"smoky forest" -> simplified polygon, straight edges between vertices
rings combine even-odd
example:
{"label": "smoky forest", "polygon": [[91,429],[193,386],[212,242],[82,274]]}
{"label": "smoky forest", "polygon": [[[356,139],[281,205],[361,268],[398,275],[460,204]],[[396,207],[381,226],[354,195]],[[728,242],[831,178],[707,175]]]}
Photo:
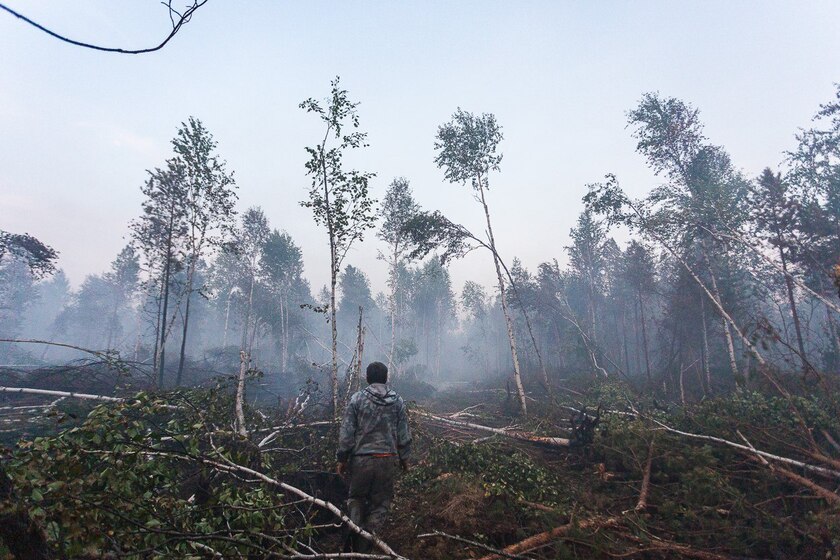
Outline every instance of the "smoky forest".
{"label": "smoky forest", "polygon": [[[564,559],[840,559],[840,85],[818,104],[764,167],[743,167],[704,125],[709,113],[691,99],[652,89],[637,92],[615,120],[636,149],[632,156],[655,179],[646,185],[627,182],[603,157],[600,174],[561,195],[577,217],[546,239],[496,226],[508,209],[497,197],[509,187],[503,155],[525,149],[504,136],[510,125],[491,109],[472,110],[470,100],[442,94],[450,109],[419,142],[434,148],[424,161],[472,221],[423,202],[424,181],[377,171],[377,146],[365,123],[373,103],[341,73],[294,104],[269,110],[305,119],[309,132],[294,139],[305,159],[294,186],[273,191],[280,204],[303,209],[318,233],[316,254],[305,254],[294,227],[258,204],[242,204],[249,188],[226,158],[229,141],[198,115],[172,121],[165,155],[147,168],[142,183],[119,186],[142,200],[122,231],[101,231],[102,238],[123,238],[109,265],[76,280],[67,275],[62,239],[0,229],[0,558]],[[130,55],[166,57],[172,44],[196,32],[207,0],[179,12],[169,3],[172,32],[160,46],[135,51],[80,42],[0,4],[3,25],[22,27],[37,40],[121,62]],[[399,409],[396,448],[363,447],[369,416]],[[534,263],[508,247],[542,246],[552,257]],[[375,465],[370,493],[359,499],[360,476],[368,462]],[[467,262],[472,277],[456,281],[451,268]],[[362,249],[376,255],[375,269],[356,257]],[[387,384],[370,376],[386,367]]]}

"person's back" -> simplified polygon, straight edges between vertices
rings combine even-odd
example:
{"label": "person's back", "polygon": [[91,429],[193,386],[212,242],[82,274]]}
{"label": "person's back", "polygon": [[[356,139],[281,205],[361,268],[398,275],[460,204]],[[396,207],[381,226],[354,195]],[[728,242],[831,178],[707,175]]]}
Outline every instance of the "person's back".
{"label": "person's back", "polygon": [[[340,431],[337,455],[339,475],[349,471],[350,483],[348,503],[349,516],[356,523],[370,532],[378,531],[384,522],[393,496],[393,485],[399,464],[406,471],[411,439],[406,406],[402,398],[385,384],[387,380],[387,367],[380,362],[372,362],[367,369],[367,380],[370,385],[352,396],[345,412]],[[369,550],[369,542],[355,539],[354,551],[361,552]]]}

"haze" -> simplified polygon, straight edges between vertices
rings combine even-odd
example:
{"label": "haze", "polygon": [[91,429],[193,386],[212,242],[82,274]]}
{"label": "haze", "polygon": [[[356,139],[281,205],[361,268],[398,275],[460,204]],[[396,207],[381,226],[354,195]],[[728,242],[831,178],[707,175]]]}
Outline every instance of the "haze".
{"label": "haze", "polygon": [[[0,22],[0,222],[9,231],[28,232],[60,250],[59,265],[77,286],[87,274],[102,272],[127,240],[127,222],[139,215],[146,170],[162,165],[178,125],[192,114],[203,121],[219,142],[218,151],[236,173],[241,209],[260,204],[273,226],[288,231],[303,250],[306,272],[314,290],[328,282],[326,237],[298,202],[306,197],[303,147],[317,141],[321,124],[296,107],[305,97],[323,98],[336,74],[360,106],[362,128],[369,132],[370,147],[355,164],[378,174],[372,185],[378,199],[394,176],[409,178],[419,203],[481,231],[481,216],[465,188],[446,183],[433,162],[434,132],[458,108],[495,114],[504,131],[502,171],[491,185],[491,203],[496,208],[495,227],[501,251],[508,259],[518,255],[529,268],[562,255],[587,185],[614,171],[630,193],[641,195],[658,182],[636,151],[624,116],[648,90],[683,99],[699,108],[710,141],[726,146],[736,165],[751,177],[783,160],[783,151],[794,148],[793,134],[832,93],[840,61],[839,7],[836,2],[594,3],[524,2],[322,3],[210,2],[163,51],[143,56],[122,56],[84,50],[60,43],[4,14]],[[157,43],[170,27],[164,8],[156,2],[11,2],[9,6],[68,36],[100,44],[141,47]],[[371,234],[347,260],[369,273],[374,292],[385,289],[386,267],[376,256],[382,247]],[[488,255],[476,254],[451,266],[456,290],[468,279],[494,284]]]}

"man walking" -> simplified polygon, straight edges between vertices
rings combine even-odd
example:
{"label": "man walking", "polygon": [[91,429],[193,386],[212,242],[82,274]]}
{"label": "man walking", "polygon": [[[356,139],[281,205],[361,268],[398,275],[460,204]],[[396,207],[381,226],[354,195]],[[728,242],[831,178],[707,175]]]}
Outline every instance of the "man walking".
{"label": "man walking", "polygon": [[[347,504],[351,520],[369,532],[374,533],[381,529],[387,515],[393,495],[393,487],[399,465],[404,472],[408,470],[407,458],[410,450],[411,436],[409,428],[406,405],[401,397],[386,385],[388,369],[382,362],[373,362],[367,366],[366,377],[369,386],[352,396],[346,409],[340,430],[337,455],[339,476],[349,472],[349,496]],[[353,552],[369,552],[371,547],[370,542],[355,535],[350,544]]]}

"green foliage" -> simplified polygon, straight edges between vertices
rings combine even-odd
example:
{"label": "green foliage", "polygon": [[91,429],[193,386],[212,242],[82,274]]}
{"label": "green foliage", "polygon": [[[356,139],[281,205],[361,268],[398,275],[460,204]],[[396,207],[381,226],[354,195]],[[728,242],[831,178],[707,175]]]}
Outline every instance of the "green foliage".
{"label": "green foliage", "polygon": [[[343,158],[347,150],[366,147],[366,133],[359,131],[358,104],[349,100],[347,90],[341,88],[338,76],[331,83],[331,93],[325,104],[310,98],[299,104],[306,112],[318,115],[326,127],[323,141],[315,146],[305,148],[310,158],[305,165],[307,173],[312,179],[308,200],[301,202],[301,205],[312,210],[315,222],[329,229],[333,274],[338,275],[344,255],[352,244],[363,239],[365,231],[373,227],[375,220],[374,206],[375,202],[369,195],[368,183],[376,174],[344,169]],[[354,131],[345,134],[347,127]]]}
{"label": "green foliage", "polygon": [[[83,424],[54,436],[20,442],[6,469],[34,520],[45,528],[51,544],[64,556],[113,551],[118,553],[148,551],[159,557],[182,557],[198,553],[190,540],[200,541],[228,557],[295,543],[292,536],[279,538],[291,528],[307,531],[305,521],[302,526],[299,518],[290,524],[281,494],[271,487],[249,484],[201,465],[200,457],[254,466],[255,455],[251,444],[216,426],[224,426],[233,404],[227,394],[213,390],[178,394],[169,399],[141,393],[129,404],[99,406],[93,410]],[[264,458],[259,468],[272,472],[272,463]],[[275,535],[273,541],[260,534]]]}
{"label": "green foliage", "polygon": [[0,230],[0,264],[7,254],[24,260],[33,277],[40,278],[52,274],[55,270],[55,262],[58,257],[58,252],[51,247],[43,243],[37,239],[27,234],[15,234]]}
{"label": "green foliage", "polygon": [[478,116],[458,108],[452,117],[451,121],[439,126],[434,149],[439,150],[434,162],[445,170],[445,176],[448,181],[464,184],[471,181],[474,189],[479,190],[488,188],[487,176],[489,172],[498,170],[503,155],[496,153],[499,142],[504,138],[494,115],[486,113]]}
{"label": "green foliage", "polygon": [[438,441],[433,445],[426,461],[430,466],[417,469],[410,474],[408,483],[422,483],[435,478],[445,473],[454,473],[459,474],[479,484],[487,496],[502,496],[517,500],[527,500],[558,507],[571,501],[569,481],[563,477],[562,472],[542,466],[522,452],[488,444],[472,444],[456,445],[443,441]]}

